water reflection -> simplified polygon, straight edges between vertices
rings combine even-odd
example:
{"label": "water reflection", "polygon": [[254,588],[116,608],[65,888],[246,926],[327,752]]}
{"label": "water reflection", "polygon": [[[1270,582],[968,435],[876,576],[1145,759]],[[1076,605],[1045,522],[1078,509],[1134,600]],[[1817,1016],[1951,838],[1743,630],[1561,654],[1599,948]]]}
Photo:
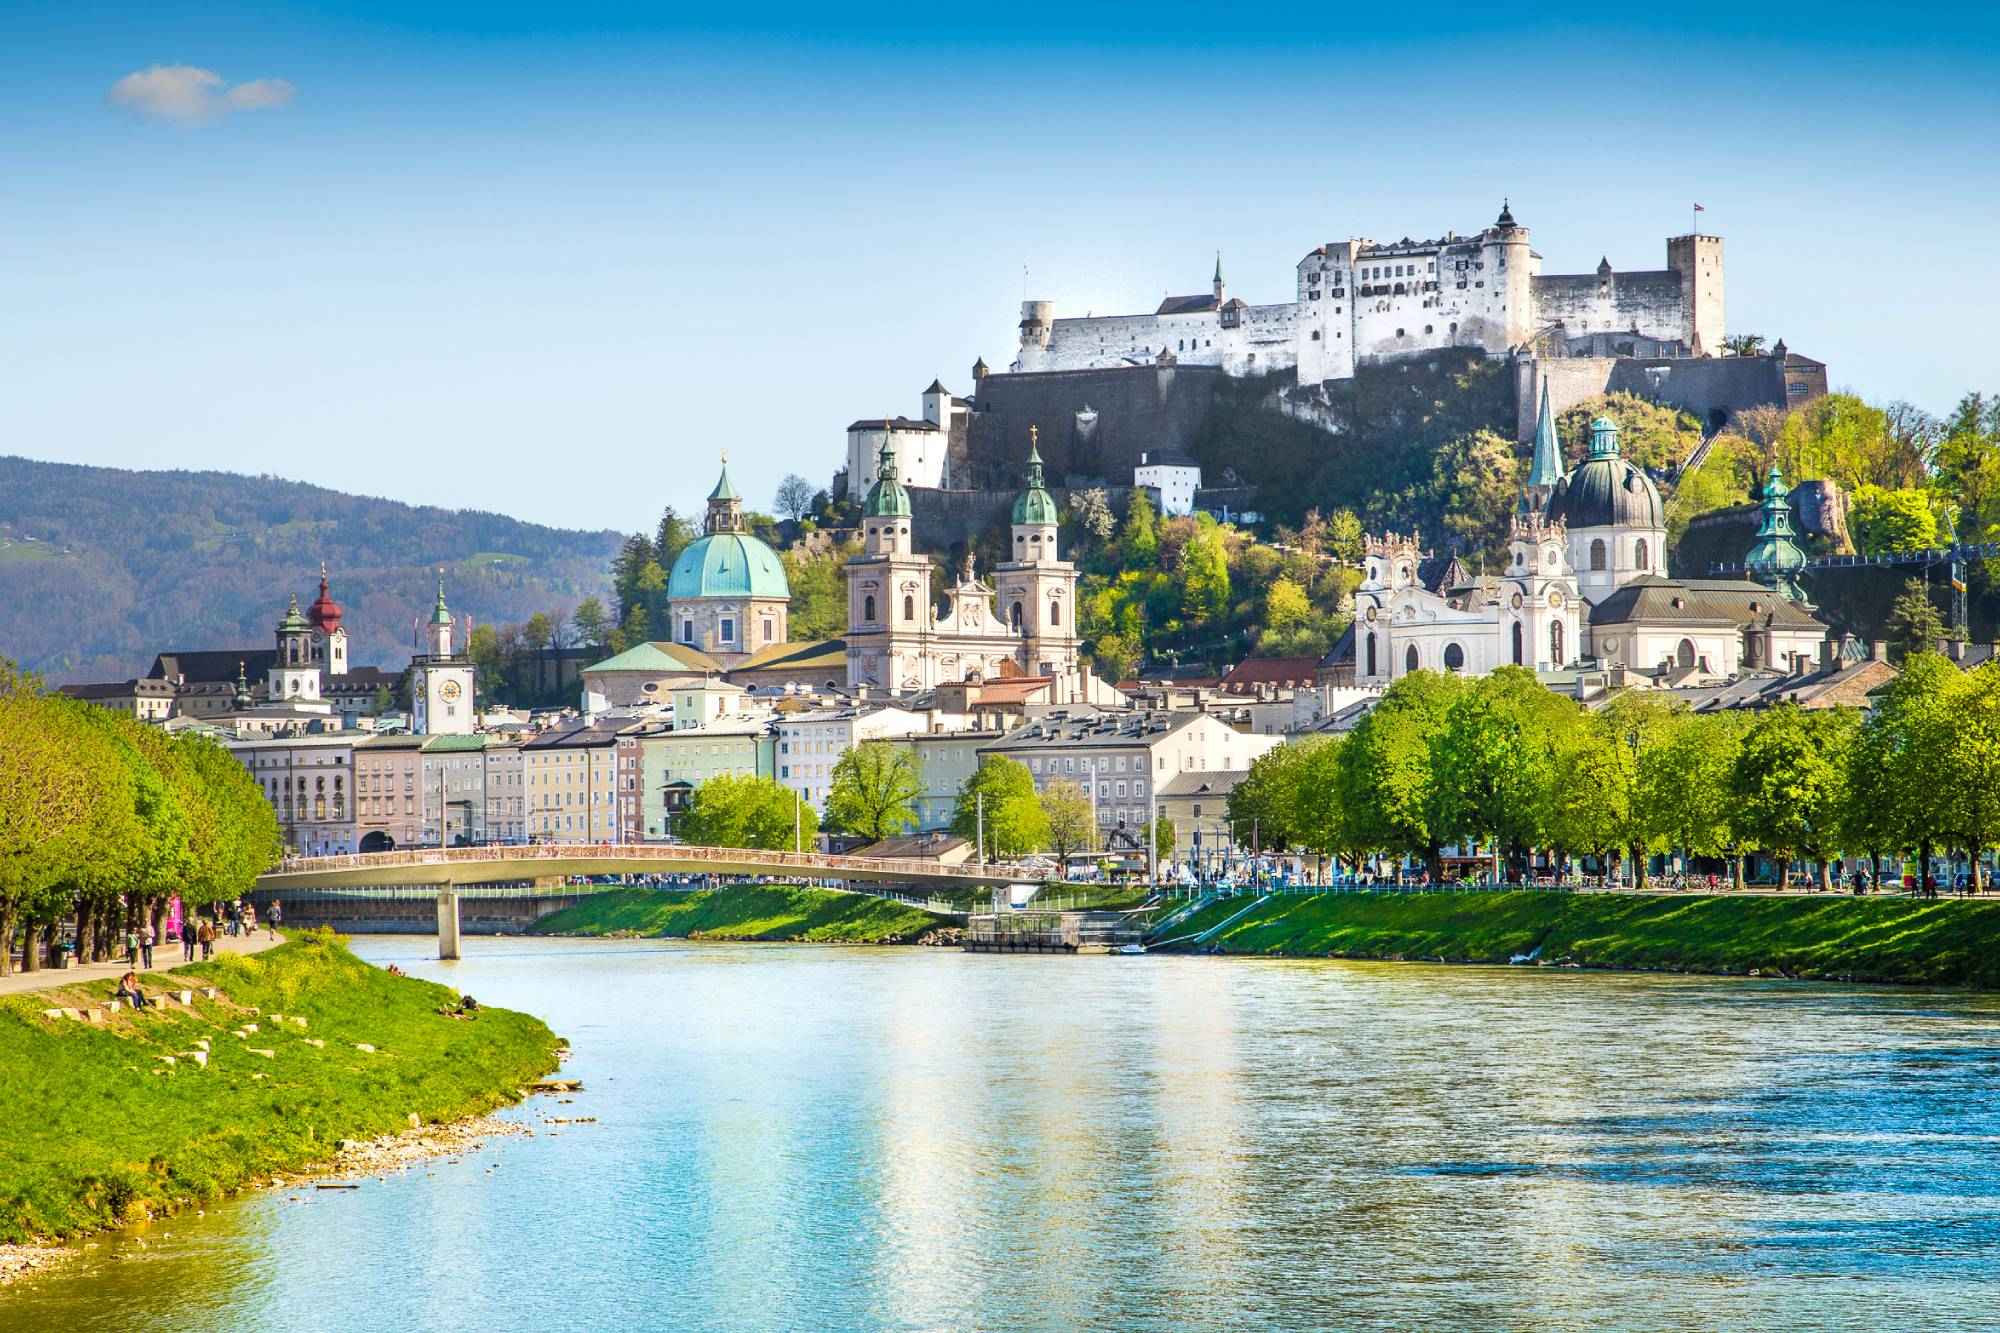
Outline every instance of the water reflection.
{"label": "water reflection", "polygon": [[1701,1327],[1775,1324],[1958,1328],[1991,1320],[2000,1247],[2000,1058],[1989,999],[1737,981],[1319,962],[968,957],[948,952],[476,940],[463,964],[427,963],[419,943],[375,940],[363,950],[547,1017],[577,1043],[578,1105],[533,1111],[600,1118],[338,1195],[267,1196],[105,1245],[71,1273],[0,1298],[0,1328],[154,1330],[706,1328]]}

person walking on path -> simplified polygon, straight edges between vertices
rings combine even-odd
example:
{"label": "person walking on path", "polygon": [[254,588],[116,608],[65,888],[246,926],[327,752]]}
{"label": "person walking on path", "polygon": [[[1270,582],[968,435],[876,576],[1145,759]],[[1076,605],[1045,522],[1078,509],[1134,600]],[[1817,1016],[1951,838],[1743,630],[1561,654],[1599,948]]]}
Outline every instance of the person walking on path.
{"label": "person walking on path", "polygon": [[153,951],[155,943],[155,934],[149,919],[141,926],[140,935],[140,945],[144,969],[150,971],[153,967]]}
{"label": "person walking on path", "polygon": [[278,929],[282,922],[282,900],[274,899],[270,905],[267,920],[267,926],[269,938],[276,939],[278,935]]}
{"label": "person walking on path", "polygon": [[245,903],[243,911],[243,924],[242,933],[246,938],[253,937],[256,928],[257,920],[256,910],[253,904]]}
{"label": "person walking on path", "polygon": [[195,960],[199,929],[196,916],[189,914],[183,917],[180,927],[180,936],[184,949],[184,962],[191,962]]}
{"label": "person walking on path", "polygon": [[204,916],[201,920],[198,930],[198,940],[201,950],[201,957],[204,962],[212,958],[215,933],[214,928],[210,921]]}
{"label": "person walking on path", "polygon": [[125,942],[128,967],[136,968],[139,964],[139,937],[136,930],[128,926],[125,936]]}

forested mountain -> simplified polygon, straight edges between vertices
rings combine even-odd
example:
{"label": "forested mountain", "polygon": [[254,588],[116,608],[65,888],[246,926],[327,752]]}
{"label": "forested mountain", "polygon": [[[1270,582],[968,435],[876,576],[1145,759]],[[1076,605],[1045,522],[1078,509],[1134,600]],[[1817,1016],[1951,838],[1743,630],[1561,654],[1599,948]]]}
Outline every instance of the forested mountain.
{"label": "forested mountain", "polygon": [[52,682],[123,679],[146,671],[155,653],[167,649],[269,647],[290,595],[311,602],[323,560],[345,614],[354,663],[401,666],[410,655],[415,623],[435,602],[437,568],[444,568],[451,610],[481,623],[523,620],[536,611],[565,616],[580,599],[610,593],[609,566],[622,534],[553,529],[490,513],[414,506],[273,478],[210,472],[131,471],[0,457],[0,653],[42,673]]}

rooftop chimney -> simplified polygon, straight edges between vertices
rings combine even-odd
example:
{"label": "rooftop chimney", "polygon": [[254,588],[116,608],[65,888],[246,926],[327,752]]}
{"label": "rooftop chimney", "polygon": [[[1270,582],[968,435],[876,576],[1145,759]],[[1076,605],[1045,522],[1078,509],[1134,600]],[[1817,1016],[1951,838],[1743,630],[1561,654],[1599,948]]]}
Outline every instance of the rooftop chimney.
{"label": "rooftop chimney", "polygon": [[1869,658],[1873,661],[1888,661],[1888,642],[1881,640],[1875,640],[1870,642],[1869,649]]}

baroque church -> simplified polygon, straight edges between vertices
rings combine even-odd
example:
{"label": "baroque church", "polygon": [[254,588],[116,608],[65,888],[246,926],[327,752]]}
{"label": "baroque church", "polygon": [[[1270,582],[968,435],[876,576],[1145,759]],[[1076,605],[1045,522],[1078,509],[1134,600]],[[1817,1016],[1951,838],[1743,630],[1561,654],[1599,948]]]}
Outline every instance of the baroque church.
{"label": "baroque church", "polygon": [[1621,456],[1618,424],[1604,417],[1593,421],[1587,459],[1565,474],[1548,396],[1544,391],[1528,483],[1512,521],[1506,566],[1499,575],[1474,575],[1455,556],[1442,561],[1421,549],[1417,535],[1389,533],[1366,540],[1364,579],[1354,594],[1353,683],[1381,687],[1419,668],[1480,676],[1506,664],[1557,673],[1587,664],[1651,674],[1664,685],[1729,679],[1750,668],[1786,668],[1817,659],[1829,628],[1814,615],[1796,580],[1806,557],[1794,539],[1783,481],[1774,467],[1764,489],[1758,541],[1746,558],[1746,579],[1675,579],[1666,573],[1666,523],[1660,492],[1644,471]]}
{"label": "baroque church", "polygon": [[911,498],[901,479],[893,442],[882,443],[860,521],[861,550],[847,562],[848,616],[845,637],[817,644],[788,641],[789,583],[777,552],[748,530],[726,467],[708,501],[703,533],[676,558],[668,581],[671,639],[637,646],[586,670],[586,692],[608,707],[660,699],[676,679],[720,675],[749,686],[835,687],[903,698],[959,683],[1014,678],[1046,679],[1051,703],[1117,703],[1120,695],[1084,668],[1075,621],[1077,569],[1058,552],[1059,511],[1046,485],[1035,430],[1031,429],[1026,485],[1011,510],[1010,554],[982,579],[969,554],[939,606],[931,557],[915,548]]}

